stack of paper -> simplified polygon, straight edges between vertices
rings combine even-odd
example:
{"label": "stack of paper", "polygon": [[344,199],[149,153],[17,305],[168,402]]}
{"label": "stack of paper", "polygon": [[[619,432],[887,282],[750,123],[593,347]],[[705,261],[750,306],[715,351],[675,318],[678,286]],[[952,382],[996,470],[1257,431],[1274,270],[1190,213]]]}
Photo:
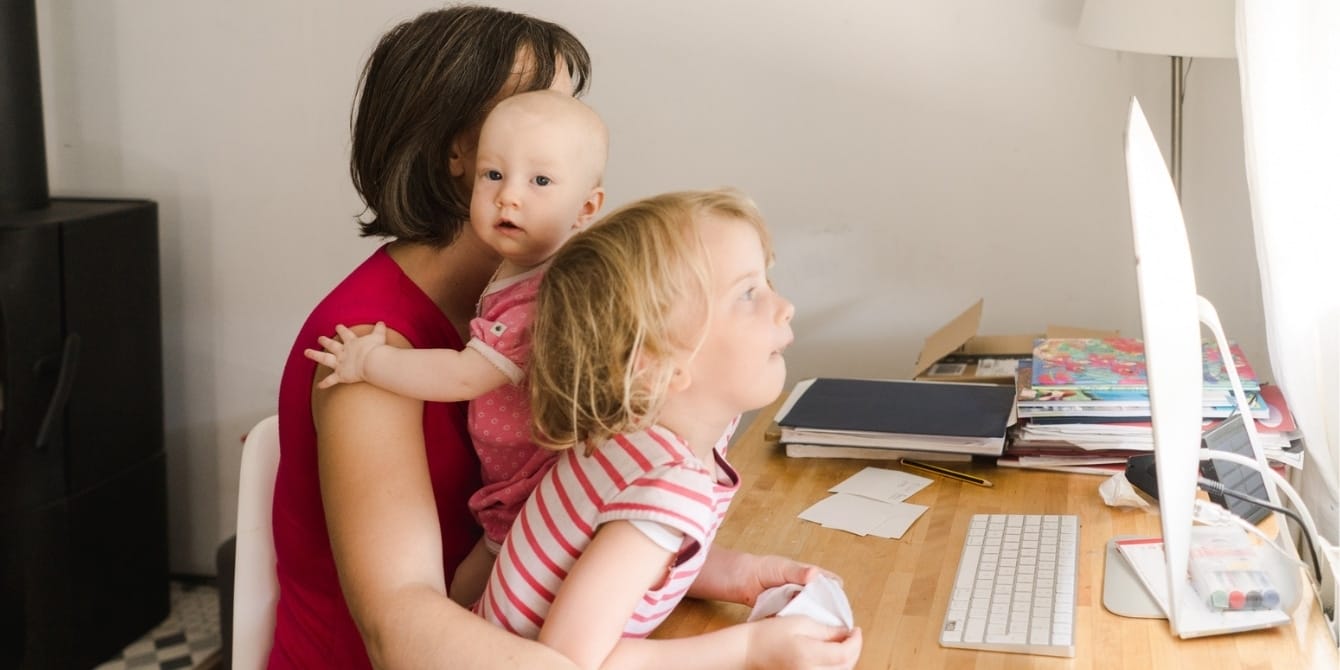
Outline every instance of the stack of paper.
{"label": "stack of paper", "polygon": [[[1153,451],[1153,433],[1147,408],[1130,417],[1120,418],[1080,410],[1053,415],[1027,410],[1030,405],[1026,398],[1037,398],[1037,386],[1033,383],[1032,362],[1019,366],[1016,382],[1021,419],[1011,430],[1007,446],[997,465],[1107,475],[1123,471],[1125,462],[1130,456]],[[1253,415],[1265,456],[1274,462],[1295,467],[1302,467],[1303,451],[1293,445],[1298,436],[1292,416],[1279,388],[1270,384],[1259,384],[1254,400],[1264,410]],[[1224,421],[1207,415],[1202,428],[1209,430]]]}
{"label": "stack of paper", "polygon": [[874,380],[819,378],[799,382],[778,413],[777,422],[782,428],[781,443],[997,456],[1003,449],[1007,428],[1013,419],[1014,391],[1008,386],[899,380]]}

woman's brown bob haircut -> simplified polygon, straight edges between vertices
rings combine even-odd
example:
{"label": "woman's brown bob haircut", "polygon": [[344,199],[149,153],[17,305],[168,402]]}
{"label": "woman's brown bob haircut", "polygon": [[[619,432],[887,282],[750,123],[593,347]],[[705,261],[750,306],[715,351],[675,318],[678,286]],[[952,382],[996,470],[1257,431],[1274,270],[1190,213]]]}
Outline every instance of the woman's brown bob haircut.
{"label": "woman's brown bob haircut", "polygon": [[586,90],[590,75],[590,57],[578,39],[561,26],[516,13],[480,6],[456,6],[425,13],[390,30],[379,42],[362,72],[352,123],[352,140],[351,177],[367,208],[360,220],[361,234],[443,246],[453,242],[469,215],[469,191],[461,192],[451,177],[448,159],[454,138],[478,126],[512,74],[519,55],[530,65],[515,92],[548,88],[560,67],[565,67],[573,80],[575,96]]}

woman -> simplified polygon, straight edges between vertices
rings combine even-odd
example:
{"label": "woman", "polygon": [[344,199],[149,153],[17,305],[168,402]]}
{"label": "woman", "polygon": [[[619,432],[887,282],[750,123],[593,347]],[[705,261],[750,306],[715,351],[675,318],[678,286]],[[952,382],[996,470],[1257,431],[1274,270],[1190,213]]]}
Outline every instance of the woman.
{"label": "woman", "polygon": [[392,238],[340,283],[312,312],[295,340],[281,382],[279,406],[281,457],[274,499],[274,531],[280,594],[270,667],[571,667],[565,659],[543,647],[505,633],[448,600],[446,584],[480,534],[467,509],[467,497],[480,486],[479,467],[468,440],[464,404],[423,403],[360,383],[318,390],[315,383],[330,373],[302,356],[319,335],[332,335],[337,323],[356,324],[355,333],[369,332],[376,321],[387,322],[387,342],[400,347],[461,349],[478,297],[500,259],[464,225],[468,218],[475,146],[483,118],[496,102],[518,91],[551,88],[575,95],[585,90],[590,68],[589,56],[576,38],[559,26],[513,13],[482,7],[454,7],[426,13],[394,28],[382,38],[364,69],[354,118],[351,174],[367,206],[361,233]]}

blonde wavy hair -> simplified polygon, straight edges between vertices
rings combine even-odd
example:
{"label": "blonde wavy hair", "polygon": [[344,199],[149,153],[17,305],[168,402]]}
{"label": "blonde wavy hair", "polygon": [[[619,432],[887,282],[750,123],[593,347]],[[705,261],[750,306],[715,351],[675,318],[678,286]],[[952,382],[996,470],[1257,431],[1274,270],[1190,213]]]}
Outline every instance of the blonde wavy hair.
{"label": "blonde wavy hair", "polygon": [[696,352],[709,326],[712,271],[698,228],[709,216],[748,223],[757,231],[766,259],[772,260],[771,240],[762,217],[753,201],[734,189],[666,193],[629,204],[609,214],[567,242],[555,256],[539,288],[533,325],[528,369],[534,437],[538,443],[554,449],[597,445],[614,435],[645,429],[655,422],[679,360]]}

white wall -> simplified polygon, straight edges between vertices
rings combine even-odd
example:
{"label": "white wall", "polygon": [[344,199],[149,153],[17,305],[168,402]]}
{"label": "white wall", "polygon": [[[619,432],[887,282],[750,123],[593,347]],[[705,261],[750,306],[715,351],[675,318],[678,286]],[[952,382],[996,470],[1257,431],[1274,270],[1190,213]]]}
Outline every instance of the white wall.
{"label": "white wall", "polygon": [[[797,304],[796,343],[788,353],[792,380],[815,375],[906,376],[925,336],[979,297],[986,297],[984,332],[1033,332],[1049,323],[1114,328],[1136,335],[1139,328],[1121,146],[1127,100],[1138,94],[1159,137],[1167,138],[1168,59],[1112,52],[1076,44],[1073,35],[1081,0],[990,0],[790,2],[755,0],[654,2],[503,0],[498,4],[561,22],[582,38],[594,57],[594,86],[586,99],[606,117],[613,140],[608,182],[611,207],[643,195],[676,188],[736,185],[753,195],[768,216],[778,241],[777,285]],[[274,411],[281,367],[297,327],[314,302],[377,244],[357,237],[352,218],[360,209],[347,176],[348,109],[360,64],[385,28],[435,3],[308,0],[186,3],[169,0],[52,0],[38,3],[50,178],[54,195],[149,197],[160,203],[172,568],[184,572],[213,573],[213,549],[233,525],[240,437],[256,420]],[[1242,164],[1241,120],[1234,61],[1197,61],[1188,86],[1183,195],[1201,291],[1217,303],[1228,329],[1264,374],[1269,375]]]}

